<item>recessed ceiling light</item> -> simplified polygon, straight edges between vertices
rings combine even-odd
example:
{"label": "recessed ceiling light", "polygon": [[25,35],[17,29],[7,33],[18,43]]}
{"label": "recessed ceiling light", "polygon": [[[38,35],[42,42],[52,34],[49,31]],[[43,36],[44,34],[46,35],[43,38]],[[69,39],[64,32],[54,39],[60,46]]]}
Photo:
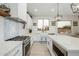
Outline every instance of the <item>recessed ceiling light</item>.
{"label": "recessed ceiling light", "polygon": [[51,9],[52,12],[54,12],[54,9]]}
{"label": "recessed ceiling light", "polygon": [[37,10],[39,9],[34,9],[35,12],[39,11]]}

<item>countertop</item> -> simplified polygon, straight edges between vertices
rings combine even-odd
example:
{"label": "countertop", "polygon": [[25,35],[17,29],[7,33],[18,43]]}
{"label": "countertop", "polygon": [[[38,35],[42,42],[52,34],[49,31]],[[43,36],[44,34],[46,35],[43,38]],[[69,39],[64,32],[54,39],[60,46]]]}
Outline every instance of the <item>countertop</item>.
{"label": "countertop", "polygon": [[21,44],[23,43],[20,41],[0,41],[0,56],[4,56],[10,52],[15,48]]}
{"label": "countertop", "polygon": [[65,35],[48,35],[51,39],[62,47],[68,51],[79,51],[79,38],[77,38]]}

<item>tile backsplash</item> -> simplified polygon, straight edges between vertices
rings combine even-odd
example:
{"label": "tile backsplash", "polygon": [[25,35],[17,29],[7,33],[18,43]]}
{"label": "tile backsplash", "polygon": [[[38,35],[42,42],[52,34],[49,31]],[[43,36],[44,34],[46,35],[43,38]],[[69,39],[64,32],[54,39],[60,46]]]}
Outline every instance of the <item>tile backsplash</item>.
{"label": "tile backsplash", "polygon": [[24,28],[23,30],[23,24],[21,23],[10,20],[6,20],[6,18],[2,17],[0,17],[0,40],[6,40],[17,36],[20,35],[22,36],[23,35],[26,33],[25,30]]}

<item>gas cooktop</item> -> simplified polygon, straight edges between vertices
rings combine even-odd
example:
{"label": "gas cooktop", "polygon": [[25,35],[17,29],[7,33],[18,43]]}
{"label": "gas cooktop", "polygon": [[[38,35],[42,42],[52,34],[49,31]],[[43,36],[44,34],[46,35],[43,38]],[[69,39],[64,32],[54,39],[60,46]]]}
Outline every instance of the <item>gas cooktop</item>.
{"label": "gas cooktop", "polygon": [[8,41],[22,41],[28,38],[31,38],[28,36],[16,36],[16,37],[9,39],[5,40]]}

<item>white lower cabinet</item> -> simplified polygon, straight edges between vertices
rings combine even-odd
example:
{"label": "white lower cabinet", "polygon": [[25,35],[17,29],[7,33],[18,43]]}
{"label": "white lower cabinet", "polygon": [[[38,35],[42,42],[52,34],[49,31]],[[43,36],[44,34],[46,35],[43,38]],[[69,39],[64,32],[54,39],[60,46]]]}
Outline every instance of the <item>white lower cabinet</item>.
{"label": "white lower cabinet", "polygon": [[18,46],[13,49],[7,54],[5,55],[8,56],[22,56],[22,44]]}
{"label": "white lower cabinet", "polygon": [[49,37],[47,37],[47,46],[49,51],[52,56],[56,56],[55,55],[53,52],[53,45],[52,47],[53,44],[52,39]]}
{"label": "white lower cabinet", "polygon": [[47,33],[40,33],[41,37],[41,40],[39,41],[47,41]]}
{"label": "white lower cabinet", "polygon": [[39,33],[33,33],[31,39],[32,37],[32,42],[39,41],[41,41],[41,34]]}

